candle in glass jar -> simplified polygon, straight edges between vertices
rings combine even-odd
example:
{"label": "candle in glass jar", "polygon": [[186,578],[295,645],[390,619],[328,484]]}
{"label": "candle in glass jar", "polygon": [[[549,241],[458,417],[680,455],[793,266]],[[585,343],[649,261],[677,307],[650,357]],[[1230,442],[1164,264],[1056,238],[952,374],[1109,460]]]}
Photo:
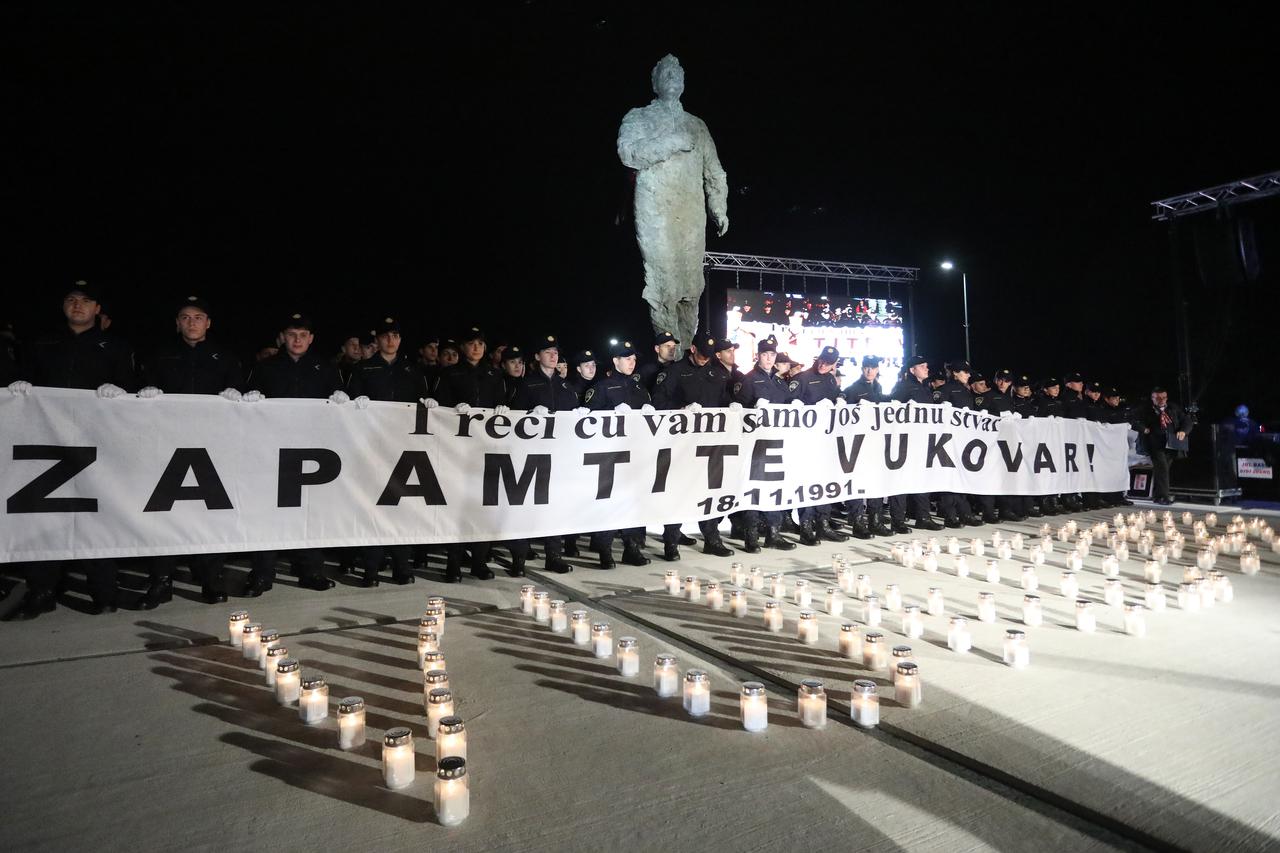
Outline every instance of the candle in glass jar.
{"label": "candle in glass jar", "polygon": [[674,570],[667,570],[664,574],[664,585],[666,590],[669,595],[676,596],[680,595],[682,591],[679,574]]}
{"label": "candle in glass jar", "polygon": [[1143,605],[1135,604],[1124,605],[1124,628],[1126,634],[1138,637],[1144,637],[1146,633],[1145,612]]}
{"label": "candle in glass jar", "polygon": [[922,686],[919,671],[918,664],[912,661],[902,661],[897,666],[897,676],[894,683],[895,687],[895,697],[900,705],[906,708],[917,708],[922,702]]}
{"label": "candle in glass jar", "polygon": [[447,662],[443,653],[438,651],[424,653],[423,658],[423,664],[422,668],[424,672],[429,672],[435,670],[447,672]]}
{"label": "candle in glass jar", "polygon": [[444,688],[435,688],[430,691],[427,698],[427,721],[428,727],[427,731],[428,737],[434,739],[437,735],[440,720],[455,714],[454,700],[450,689]]}
{"label": "candle in glass jar", "polygon": [[833,571],[837,571],[844,566],[845,558],[843,554],[837,552],[831,554],[831,566]]}
{"label": "candle in glass jar", "polygon": [[426,597],[426,607],[429,608],[437,608],[435,607],[443,608],[446,603],[445,599],[441,596],[435,595]]}
{"label": "candle in glass jar", "polygon": [[705,592],[705,597],[707,606],[712,609],[719,610],[723,608],[724,604],[724,595],[718,583],[714,582],[710,582],[706,585]]}
{"label": "candle in glass jar", "polygon": [[1246,550],[1241,553],[1239,557],[1239,567],[1242,574],[1249,575],[1254,575],[1258,573],[1260,569],[1260,559],[1255,550]]}
{"label": "candle in glass jar", "polygon": [[746,617],[748,608],[746,593],[741,590],[735,590],[730,593],[730,610],[732,615],[738,618]]}
{"label": "candle in glass jar", "polygon": [[1156,612],[1162,611],[1166,609],[1166,599],[1163,587],[1158,583],[1147,583],[1145,587],[1144,596],[1144,603],[1147,609]]}
{"label": "candle in glass jar", "polygon": [[929,587],[927,594],[927,611],[929,615],[938,616],[944,615],[945,609],[945,602],[942,590],[938,587]]}
{"label": "candle in glass jar", "polygon": [[438,636],[434,631],[426,630],[420,630],[418,634],[417,647],[417,651],[418,665],[419,669],[424,669],[423,661],[425,653],[439,651],[439,641]]}
{"label": "candle in glass jar", "polygon": [[701,583],[699,579],[693,576],[685,576],[684,581],[685,597],[691,602],[696,602],[700,600],[701,596]]}
{"label": "candle in glass jar", "polygon": [[1029,647],[1027,643],[1025,632],[1015,629],[1010,629],[1006,631],[1003,649],[1003,660],[1005,664],[1013,668],[1025,668],[1029,663]]}
{"label": "candle in glass jar", "polygon": [[918,605],[908,605],[903,608],[902,623],[902,633],[906,636],[913,639],[922,637],[924,632],[924,627],[920,609]]}
{"label": "candle in glass jar", "polygon": [[822,681],[808,679],[802,681],[799,687],[797,700],[799,719],[804,727],[814,729],[825,728],[827,720],[827,697]]}
{"label": "candle in glass jar", "polygon": [[562,600],[552,600],[549,605],[550,615],[550,627],[553,632],[560,633],[565,633],[568,629],[568,617],[565,608],[567,603]]}
{"label": "candle in glass jar", "polygon": [[860,573],[857,577],[857,597],[864,600],[873,593],[872,581],[869,575]]}
{"label": "candle in glass jar", "polygon": [[1126,561],[1129,557],[1129,549],[1125,543],[1121,542],[1114,548],[1114,555],[1118,561]]}
{"label": "candle in glass jar", "polygon": [[1022,611],[1024,624],[1030,627],[1040,627],[1043,623],[1043,616],[1041,599],[1038,595],[1028,594],[1023,597]]}
{"label": "candle in glass jar", "polygon": [[996,584],[1000,582],[1001,575],[998,560],[991,560],[986,563],[985,578],[986,582]]}
{"label": "candle in glass jar", "polygon": [[1046,556],[1054,551],[1054,543],[1052,537],[1045,535],[1040,540],[1040,546],[1042,553]]}
{"label": "candle in glass jar", "polygon": [[1021,585],[1024,591],[1033,591],[1038,589],[1038,577],[1033,566],[1028,565],[1021,568]]}
{"label": "candle in glass jar", "polygon": [[838,645],[841,655],[846,658],[855,659],[861,656],[861,645],[857,626],[849,622],[843,622],[840,626],[838,637]]}
{"label": "candle in glass jar", "polygon": [[730,584],[737,586],[741,586],[743,577],[744,568],[742,563],[734,561],[730,566]]}
{"label": "candle in glass jar", "polygon": [[1211,581],[1217,600],[1224,603],[1230,603],[1234,597],[1234,592],[1230,580],[1221,572],[1211,573]]}
{"label": "candle in glass jar", "polygon": [[933,573],[938,571],[938,560],[935,554],[929,553],[922,558],[921,565],[922,569],[926,572]]}
{"label": "candle in glass jar", "polygon": [[1069,600],[1073,600],[1077,598],[1079,590],[1079,584],[1075,573],[1066,569],[1060,576],[1060,594]]}
{"label": "candle in glass jar", "polygon": [[1066,556],[1066,566],[1073,571],[1080,571],[1083,566],[1083,561],[1080,554],[1077,552],[1072,552]]}
{"label": "candle in glass jar", "polygon": [[437,819],[440,824],[447,827],[460,825],[468,818],[470,809],[469,786],[466,761],[460,757],[449,757],[438,762],[434,787],[434,802]]}
{"label": "candle in glass jar", "polygon": [[591,625],[591,638],[593,653],[596,658],[606,658],[613,655],[613,645],[611,627],[608,623],[596,623]]}
{"label": "candle in glass jar", "polygon": [[750,586],[753,591],[762,591],[764,587],[764,576],[762,570],[758,567],[753,567],[750,571]]}
{"label": "candle in glass jar", "polygon": [[278,672],[278,667],[279,663],[288,657],[288,648],[281,646],[276,646],[267,650],[266,655],[264,673],[266,686],[274,688]]}
{"label": "candle in glass jar", "polygon": [[839,590],[834,587],[827,587],[825,593],[825,606],[826,612],[831,615],[836,616],[842,615],[843,609],[843,598]]}
{"label": "candle in glass jar", "polygon": [[532,615],[534,611],[534,603],[533,599],[535,588],[532,584],[521,585],[519,592],[521,607],[522,612],[527,615]]}
{"label": "candle in glass jar", "polygon": [[844,592],[852,594],[856,592],[856,575],[847,567],[843,567],[841,571],[837,573],[837,580],[839,588]]}
{"label": "candle in glass jar", "polygon": [[819,637],[819,628],[815,613],[811,611],[805,610],[799,613],[797,624],[797,639],[801,642],[808,645],[816,645]]}
{"label": "candle in glass jar", "polygon": [[855,725],[864,728],[872,728],[879,724],[879,708],[878,687],[874,681],[867,679],[858,679],[853,682],[851,694],[850,710],[852,719]]}
{"label": "candle in glass jar", "polygon": [[898,584],[887,584],[886,589],[884,605],[886,609],[893,611],[897,611],[901,609],[903,605],[901,592]]}
{"label": "candle in glass jar", "polygon": [[783,616],[778,601],[765,601],[763,612],[763,626],[771,632],[780,632],[783,627]]}
{"label": "candle in glass jar", "polygon": [[1149,560],[1144,565],[1144,578],[1149,583],[1158,583],[1161,581],[1162,569],[1160,563],[1154,560]]}
{"label": "candle in glass jar", "polygon": [[549,593],[545,591],[536,591],[533,596],[534,606],[534,619],[537,624],[549,625],[550,621],[550,604]]}
{"label": "candle in glass jar", "polygon": [[337,710],[338,732],[339,749],[350,750],[362,746],[366,741],[366,710],[364,701],[360,696],[345,697],[339,702]]}
{"label": "candle in glass jar", "polygon": [[882,633],[869,631],[863,634],[863,662],[865,667],[874,670],[882,670],[886,668],[889,654],[884,642]]}
{"label": "candle in glass jar", "polygon": [[1206,571],[1213,568],[1216,562],[1216,555],[1212,549],[1208,548],[1204,548],[1199,551],[1197,555],[1197,560],[1196,564],[1199,569]]}
{"label": "candle in glass jar", "polygon": [[1012,559],[1013,553],[1013,548],[1009,542],[1001,542],[997,547],[997,556],[999,559],[1008,560]]}
{"label": "candle in glass jar", "polygon": [[978,597],[977,610],[979,621],[986,623],[995,623],[996,617],[995,594],[990,592],[979,592]]}
{"label": "candle in glass jar", "polygon": [[881,610],[879,597],[874,593],[870,593],[864,598],[863,613],[863,621],[869,626],[879,626],[881,619]]}
{"label": "candle in glass jar", "polygon": [[1120,579],[1112,578],[1104,580],[1104,599],[1105,603],[1113,607],[1122,607],[1124,603],[1124,590]]}
{"label": "candle in glass jar", "polygon": [[1010,543],[1013,549],[1017,551],[1023,550],[1024,546],[1024,537],[1022,533],[1014,533],[1010,540]]}
{"label": "candle in glass jar", "polygon": [[426,704],[431,690],[438,688],[448,689],[450,685],[447,671],[441,670],[428,670],[424,675],[424,705]]}
{"label": "candle in glass jar", "polygon": [[1177,600],[1179,608],[1189,612],[1199,612],[1200,608],[1200,597],[1195,585],[1193,582],[1184,582],[1178,586]]}
{"label": "candle in glass jar", "polygon": [[796,605],[801,608],[807,608],[811,606],[812,600],[812,594],[808,586],[808,582],[803,579],[798,579],[795,583],[794,600]]}
{"label": "candle in glass jar", "polygon": [[413,739],[409,728],[398,727],[386,731],[383,741],[382,764],[384,783],[390,789],[404,789],[413,783],[416,769]]}
{"label": "candle in glass jar", "polygon": [[947,538],[947,553],[951,556],[958,556],[960,553],[960,545],[957,537],[952,536]]}
{"label": "candle in glass jar", "polygon": [[570,613],[570,623],[572,635],[572,640],[575,645],[585,646],[590,644],[590,621],[589,612],[582,610],[577,610]]}
{"label": "candle in glass jar", "polygon": [[1193,583],[1201,578],[1200,570],[1191,566],[1189,566],[1184,569],[1184,574],[1183,583]]}
{"label": "candle in glass jar", "polygon": [[948,633],[948,647],[953,651],[959,653],[966,653],[972,648],[972,639],[967,627],[967,620],[960,616],[953,616],[950,620],[950,625]]}
{"label": "candle in glass jar", "polygon": [[973,538],[970,543],[970,555],[977,557],[982,557],[985,553],[985,546],[983,540],[979,538]]}
{"label": "candle in glass jar", "polygon": [[955,570],[957,578],[964,578],[969,576],[969,565],[967,557],[963,555],[955,557]]}
{"label": "candle in glass jar", "polygon": [[1087,633],[1095,632],[1096,628],[1096,619],[1091,607],[1091,603],[1088,600],[1078,599],[1075,604],[1075,614],[1077,630]]}
{"label": "candle in glass jar", "polygon": [[896,682],[897,674],[897,663],[911,659],[912,653],[912,647],[904,645],[898,645],[893,647],[886,667],[886,676],[890,683]]}
{"label": "candle in glass jar", "polygon": [[786,597],[785,579],[779,572],[771,576],[770,593],[771,597],[782,601]]}
{"label": "candle in glass jar", "polygon": [[300,694],[300,664],[297,659],[287,658],[277,663],[277,670],[275,688],[278,703],[285,706],[291,705],[297,702]]}
{"label": "candle in glass jar", "polygon": [[243,659],[256,661],[261,647],[261,637],[262,625],[254,623],[243,625],[241,647]]}
{"label": "candle in glass jar", "polygon": [[258,666],[259,670],[266,670],[267,652],[280,644],[280,635],[278,629],[265,629],[260,632],[259,650],[257,658]]}
{"label": "candle in glass jar", "polygon": [[685,711],[691,716],[697,717],[709,714],[710,702],[709,677],[705,671],[691,669],[686,672],[684,679],[683,704]]}
{"label": "candle in glass jar", "polygon": [[1203,578],[1195,582],[1195,587],[1201,599],[1201,608],[1206,609],[1212,607],[1215,602],[1215,597],[1212,585],[1207,579]]}
{"label": "candle in glass jar", "polygon": [[616,657],[619,674],[625,677],[632,677],[638,675],[639,668],[638,643],[635,637],[622,637],[618,639]]}
{"label": "candle in glass jar", "polygon": [[228,620],[228,636],[230,644],[234,647],[238,648],[242,648],[243,632],[243,628],[248,623],[249,615],[247,611],[240,610],[230,613]]}
{"label": "candle in glass jar", "polygon": [[1205,514],[1204,519],[1205,525],[1208,527],[1213,527],[1217,525],[1218,518],[1217,514],[1212,512]]}
{"label": "candle in glass jar", "polygon": [[1030,549],[1029,558],[1032,565],[1042,565],[1045,561],[1044,552],[1040,545],[1035,545]]}
{"label": "candle in glass jar", "polygon": [[768,720],[767,696],[764,685],[758,682],[744,682],[741,689],[740,702],[741,723],[744,729],[749,732],[757,732],[767,730]]}
{"label": "candle in glass jar", "polygon": [[679,692],[679,674],[676,657],[670,654],[660,654],[655,657],[654,672],[654,688],[657,695],[664,698],[676,696]]}
{"label": "candle in glass jar", "polygon": [[467,735],[463,719],[455,714],[440,719],[435,738],[436,748],[436,758],[438,767],[443,760],[451,757],[467,759]]}
{"label": "candle in glass jar", "polygon": [[445,632],[446,616],[445,608],[442,606],[428,606],[424,613],[423,620],[433,618],[437,621],[435,628],[437,635],[442,639]]}
{"label": "candle in glass jar", "polygon": [[328,705],[329,689],[323,678],[317,675],[310,675],[300,681],[299,714],[302,723],[309,725],[317,724],[328,717]]}

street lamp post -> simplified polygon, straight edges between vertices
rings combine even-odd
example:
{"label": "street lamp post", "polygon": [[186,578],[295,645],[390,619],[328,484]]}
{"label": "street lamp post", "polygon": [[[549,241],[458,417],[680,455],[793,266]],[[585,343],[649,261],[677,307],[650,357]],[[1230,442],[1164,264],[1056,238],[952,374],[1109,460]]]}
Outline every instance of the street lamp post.
{"label": "street lamp post", "polygon": [[[967,272],[962,271],[963,320],[964,331],[965,335],[965,353],[966,361],[971,363],[970,346],[969,323],[967,297]],[[949,261],[943,261],[940,266],[944,270],[949,271],[954,268],[954,264]]]}

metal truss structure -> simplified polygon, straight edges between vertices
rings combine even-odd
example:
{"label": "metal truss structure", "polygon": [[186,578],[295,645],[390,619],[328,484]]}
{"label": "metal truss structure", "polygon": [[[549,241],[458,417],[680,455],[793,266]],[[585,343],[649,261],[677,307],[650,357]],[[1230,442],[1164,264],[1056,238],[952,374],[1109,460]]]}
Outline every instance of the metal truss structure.
{"label": "metal truss structure", "polygon": [[707,252],[704,259],[704,269],[809,276],[850,281],[884,282],[911,285],[918,279],[919,268],[890,266],[844,262]]}
{"label": "metal truss structure", "polygon": [[1258,199],[1280,194],[1280,171],[1237,181],[1231,183],[1204,189],[1157,201],[1152,202],[1152,220],[1167,221],[1186,215],[1216,208],[1224,204]]}

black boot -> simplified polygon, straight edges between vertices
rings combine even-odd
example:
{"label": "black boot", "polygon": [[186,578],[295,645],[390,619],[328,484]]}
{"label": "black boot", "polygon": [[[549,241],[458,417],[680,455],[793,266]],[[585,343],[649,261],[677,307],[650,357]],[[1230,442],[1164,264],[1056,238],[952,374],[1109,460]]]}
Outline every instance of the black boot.
{"label": "black boot", "polygon": [[511,556],[511,566],[505,571],[509,576],[516,577],[525,577],[526,556],[522,553],[517,554],[514,550]]}
{"label": "black boot", "polygon": [[819,515],[815,521],[814,530],[818,537],[822,540],[839,543],[846,542],[849,537],[845,534],[838,531],[828,525],[826,519]]}
{"label": "black boot", "polygon": [[766,526],[765,531],[764,546],[770,548],[778,550],[787,551],[793,550],[797,547],[795,543],[782,536],[778,528],[770,526]]}
{"label": "black boot", "polygon": [[808,520],[801,523],[799,531],[800,544],[808,546],[814,546],[818,545],[820,540],[814,529],[814,522]]}
{"label": "black boot", "polygon": [[930,517],[917,520],[915,529],[920,530],[935,531],[942,530],[943,526],[935,521]]}
{"label": "black boot", "polygon": [[416,577],[410,572],[399,573],[393,572],[392,575],[392,582],[401,585],[408,585],[416,582]]}
{"label": "black boot", "polygon": [[637,538],[624,540],[624,549],[622,558],[622,562],[627,565],[636,566],[641,566],[648,565],[651,561],[643,552],[641,546],[643,540],[642,536]]}
{"label": "black boot", "polygon": [[335,587],[336,583],[330,579],[321,574],[308,574],[299,578],[299,586],[314,591],[326,591]]}
{"label": "black boot", "polygon": [[247,585],[244,591],[244,596],[255,598],[261,596],[264,592],[268,591],[272,588],[272,584],[264,578],[260,576],[251,576]]}
{"label": "black boot", "polygon": [[852,520],[851,530],[853,537],[862,540],[870,539],[872,535],[865,517],[858,516]]}
{"label": "black boot", "polygon": [[743,537],[744,551],[749,554],[755,554],[761,551],[759,539],[758,526],[754,523],[750,523],[744,526]]}
{"label": "black boot", "polygon": [[573,571],[573,567],[560,557],[554,556],[550,556],[546,558],[545,566],[545,570],[561,574],[569,573]]}
{"label": "black boot", "polygon": [[714,556],[721,557],[726,557],[731,556],[734,552],[725,546],[722,541],[718,532],[715,532],[712,536],[704,539],[703,553]]}
{"label": "black boot", "polygon": [[612,555],[611,549],[602,549],[595,550],[599,559],[599,568],[603,570],[610,570],[616,568],[616,564]]}
{"label": "black boot", "polygon": [[672,543],[666,543],[664,546],[664,560],[671,562],[679,561],[681,557],[678,544]]}
{"label": "black boot", "polygon": [[462,579],[462,574],[460,561],[456,555],[450,550],[447,559],[444,577],[445,583],[460,583]]}
{"label": "black boot", "polygon": [[151,582],[140,603],[142,609],[149,610],[157,608],[160,604],[171,602],[173,586],[171,578],[163,577]]}
{"label": "black boot", "polygon": [[677,542],[678,545],[689,546],[697,545],[697,540],[694,538],[680,532]]}
{"label": "black boot", "polygon": [[893,529],[880,518],[876,518],[871,525],[869,529],[872,534],[876,536],[890,536],[894,534]]}
{"label": "black boot", "polygon": [[35,591],[28,589],[18,609],[8,618],[14,620],[30,620],[56,609],[56,593],[52,590]]}
{"label": "black boot", "polygon": [[202,588],[202,599],[208,604],[226,603],[228,597],[226,593],[213,587],[206,586]]}

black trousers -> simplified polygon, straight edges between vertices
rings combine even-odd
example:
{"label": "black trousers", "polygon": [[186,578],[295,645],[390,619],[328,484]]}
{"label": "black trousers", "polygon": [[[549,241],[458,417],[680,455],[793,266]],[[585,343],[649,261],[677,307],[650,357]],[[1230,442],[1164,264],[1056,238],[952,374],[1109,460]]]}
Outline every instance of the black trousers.
{"label": "black trousers", "polygon": [[681,524],[666,524],[663,529],[662,540],[664,545],[678,545],[681,534]]}
{"label": "black trousers", "polygon": [[[206,589],[225,593],[225,554],[199,554],[197,555],[185,555],[181,559],[189,567],[193,579]],[[173,577],[179,557],[174,556],[153,557],[149,564],[150,579],[153,584]]]}
{"label": "black trousers", "polygon": [[1176,457],[1176,453],[1171,453],[1164,448],[1151,447],[1149,451],[1153,468],[1153,488],[1152,495],[1153,499],[1163,499],[1170,497],[1170,468],[1172,460]]}
{"label": "black trousers", "polygon": [[54,592],[65,572],[79,572],[84,574],[93,601],[100,604],[115,603],[118,563],[113,559],[86,559],[84,560],[46,561],[26,563],[24,569],[27,585],[30,591],[38,593]]}
{"label": "black trousers", "polygon": [[861,517],[867,517],[873,520],[879,518],[883,510],[884,499],[879,497],[860,499],[852,499],[847,502],[849,515],[852,520]]}
{"label": "black trousers", "polygon": [[816,521],[820,518],[824,520],[829,519],[831,515],[831,505],[820,505],[801,508],[799,511],[799,518],[801,525],[808,521]]}
{"label": "black trousers", "polygon": [[642,546],[646,532],[644,526],[619,530],[600,531],[592,534],[590,538],[592,551],[610,551],[616,538],[620,535],[623,540],[624,544],[632,544],[638,547]]}
{"label": "black trousers", "polygon": [[446,546],[447,564],[447,571],[459,570],[469,549],[471,556],[470,566],[473,570],[485,567],[492,547],[493,542],[475,542],[471,543],[453,543]]}
{"label": "black trousers", "polygon": [[376,578],[381,568],[385,556],[389,555],[391,559],[393,576],[399,577],[412,574],[412,545],[376,545],[360,547],[358,562],[362,572],[362,576],[366,579]]}
{"label": "black trousers", "polygon": [[[324,554],[322,549],[298,549],[284,552],[290,560],[298,566],[298,578],[303,579],[324,576]],[[250,558],[251,568],[250,579],[260,579],[269,584],[274,582],[276,574],[276,565],[279,554],[277,551],[262,551],[253,553]]]}
{"label": "black trousers", "polygon": [[939,508],[944,517],[948,520],[953,520],[965,516],[971,515],[971,509],[966,495],[955,493],[944,492],[939,494]]}
{"label": "black trousers", "polygon": [[890,513],[892,521],[896,524],[904,524],[909,511],[911,516],[914,520],[921,521],[929,519],[930,515],[928,495],[922,494],[895,495],[889,498]]}

